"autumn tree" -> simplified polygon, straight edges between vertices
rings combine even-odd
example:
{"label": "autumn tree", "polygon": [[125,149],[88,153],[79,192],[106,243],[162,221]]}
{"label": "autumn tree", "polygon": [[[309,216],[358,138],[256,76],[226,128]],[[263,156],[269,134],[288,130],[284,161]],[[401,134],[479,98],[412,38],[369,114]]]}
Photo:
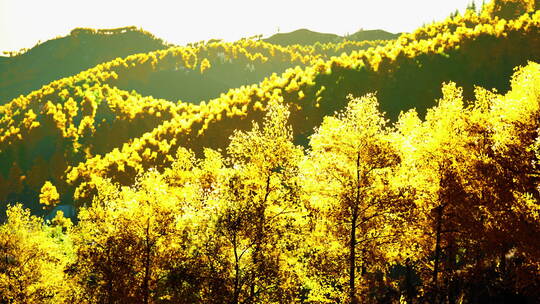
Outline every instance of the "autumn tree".
{"label": "autumn tree", "polygon": [[180,290],[169,291],[166,287],[172,270],[182,267],[189,271],[197,271],[196,267],[187,267],[186,263],[197,264],[189,259],[191,239],[197,237],[198,233],[188,233],[190,217],[183,209],[185,205],[182,195],[173,191],[164,180],[163,176],[154,170],[139,178],[134,186],[121,188],[107,181],[100,183],[99,192],[91,207],[83,208],[79,214],[79,223],[77,230],[76,249],[78,260],[74,267],[84,290],[83,297],[90,302],[113,303],[119,301],[126,301],[146,303],[152,303],[159,299],[173,297],[169,292],[181,293],[186,289],[190,289],[190,296],[182,301],[194,301],[197,296],[197,282],[177,278]]}
{"label": "autumn tree", "polygon": [[222,205],[217,224],[218,232],[227,240],[231,253],[234,267],[230,303],[266,302],[273,301],[290,301],[290,292],[296,287],[288,277],[292,275],[284,265],[288,256],[293,255],[294,242],[288,240],[294,231],[296,217],[300,210],[296,200],[298,163],[303,151],[293,144],[291,128],[288,124],[289,110],[284,106],[276,102],[269,106],[262,125],[255,123],[249,132],[235,132],[227,149],[230,159],[231,170],[221,190]]}
{"label": "autumn tree", "polygon": [[[408,156],[415,161],[405,160],[408,164],[413,165],[416,170],[411,172],[411,180],[416,187],[419,197],[416,202],[418,208],[424,216],[420,223],[424,223],[427,227],[425,228],[430,238],[419,242],[427,246],[426,250],[434,253],[431,280],[433,287],[432,303],[438,303],[438,293],[441,262],[443,255],[443,248],[455,247],[452,242],[451,232],[456,229],[453,225],[452,217],[456,216],[454,207],[458,204],[463,202],[463,192],[457,179],[456,164],[462,161],[465,153],[461,146],[464,142],[463,133],[463,126],[461,118],[463,113],[463,103],[459,92],[452,84],[443,89],[444,96],[439,102],[438,107],[429,110],[425,122],[417,126],[413,137],[408,139],[408,145],[414,145],[414,153]],[[409,116],[409,122],[413,120]]]}
{"label": "autumn tree", "polygon": [[305,169],[309,178],[308,187],[312,194],[310,205],[316,214],[317,220],[324,222],[328,233],[340,242],[346,255],[348,289],[348,302],[358,304],[359,298],[357,283],[365,281],[358,279],[357,269],[360,269],[360,276],[374,270],[381,255],[395,241],[396,235],[395,227],[400,223],[398,198],[400,193],[390,186],[390,181],[394,167],[399,163],[399,158],[391,142],[386,120],[378,108],[378,103],[374,95],[367,95],[361,98],[351,98],[346,110],[334,116],[326,117],[311,139],[310,144],[311,149]]}
{"label": "autumn tree", "polygon": [[[195,301],[208,302],[226,302],[231,298],[232,290],[230,282],[230,278],[234,268],[231,258],[230,247],[223,238],[220,216],[227,206],[223,199],[222,185],[226,184],[229,169],[226,165],[226,160],[219,151],[205,149],[203,159],[196,159],[194,153],[181,147],[177,152],[177,156],[171,167],[166,169],[163,174],[166,181],[182,204],[185,214],[182,226],[190,232],[190,255],[189,264],[173,262],[174,267],[169,270],[168,278],[165,283],[165,287],[170,290],[170,300],[174,302],[191,302]],[[189,289],[181,287],[192,285]],[[192,282],[189,285],[182,281]]]}
{"label": "autumn tree", "polygon": [[[410,223],[409,229],[424,231],[411,236],[419,246],[416,258],[417,269],[422,275],[424,296],[433,303],[455,303],[459,297],[467,297],[475,302],[481,297],[494,297],[506,290],[511,294],[529,294],[538,283],[533,279],[523,280],[518,277],[534,277],[535,243],[532,239],[538,228],[534,221],[538,208],[537,199],[538,195],[534,148],[538,127],[538,69],[536,64],[532,65],[515,73],[511,91],[503,96],[477,87],[475,103],[467,104],[463,99],[461,89],[452,84],[443,86],[443,96],[436,107],[429,110],[423,123],[413,111],[403,114],[396,126],[401,138],[399,144],[405,170],[401,174],[416,188],[416,200],[417,220]],[[489,281],[495,284],[488,288],[484,285]],[[515,264],[522,258],[526,263]]]}
{"label": "autumn tree", "polygon": [[41,189],[41,192],[39,196],[40,202],[44,209],[49,209],[54,207],[58,204],[60,197],[59,193],[58,193],[56,188],[50,181],[46,181]]}
{"label": "autumn tree", "polygon": [[62,231],[54,226],[45,226],[41,218],[30,215],[30,211],[19,204],[8,207],[7,220],[0,228],[0,303],[62,303],[70,298],[68,296],[71,286],[64,271],[66,266],[72,260],[71,244],[70,240]]}
{"label": "autumn tree", "polygon": [[493,17],[497,16],[498,17],[510,20],[516,18],[525,13],[530,12],[534,12],[535,10],[540,8],[537,0],[494,0],[486,4],[486,9],[489,14]]}
{"label": "autumn tree", "polygon": [[490,245],[489,250],[493,255],[486,256],[499,265],[497,272],[503,284],[499,289],[532,297],[540,296],[536,291],[540,283],[538,279],[538,265],[540,249],[536,240],[540,227],[538,220],[540,194],[539,189],[538,148],[540,121],[540,66],[536,63],[530,63],[525,67],[517,69],[511,81],[511,90],[504,95],[491,94],[488,101],[490,106],[486,114],[486,124],[490,130],[486,141],[490,148],[487,152],[491,161],[478,169],[480,183],[479,189],[484,189],[481,193],[475,192],[480,199],[493,202],[486,211],[485,222],[486,230],[489,234]]}

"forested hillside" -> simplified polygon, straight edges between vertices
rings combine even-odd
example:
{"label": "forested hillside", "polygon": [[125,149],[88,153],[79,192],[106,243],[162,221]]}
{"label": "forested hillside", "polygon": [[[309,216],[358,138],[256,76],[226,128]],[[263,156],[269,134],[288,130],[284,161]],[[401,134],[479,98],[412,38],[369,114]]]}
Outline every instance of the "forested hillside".
{"label": "forested hillside", "polygon": [[68,36],[43,43],[23,53],[0,60],[0,212],[0,303],[527,303],[540,301],[540,7],[538,0],[496,0],[421,27],[396,38],[379,31],[362,31],[346,37],[301,30],[263,40],[205,41],[172,47],[149,33],[132,27],[109,30],[76,29]]}
{"label": "forested hillside", "polygon": [[[37,196],[43,182],[50,180],[60,188],[66,202],[72,202],[75,187],[79,188],[76,198],[89,196],[92,175],[107,176],[128,186],[136,175],[151,167],[161,168],[171,163],[168,155],[183,145],[201,153],[203,147],[224,148],[233,130],[249,128],[250,120],[261,118],[261,111],[269,100],[278,99],[295,105],[292,109],[292,123],[298,143],[305,143],[314,126],[318,125],[323,117],[343,107],[347,94],[359,95],[377,91],[384,111],[394,118],[403,110],[416,107],[421,114],[440,93],[440,83],[451,80],[464,87],[466,97],[471,97],[475,85],[507,91],[508,85],[501,77],[509,77],[515,66],[526,64],[527,60],[539,60],[536,46],[540,44],[538,30],[539,14],[525,14],[511,21],[494,18],[487,12],[480,16],[470,13],[427,26],[380,47],[351,52],[350,47],[362,48],[373,42],[348,42],[320,47],[281,47],[258,41],[243,40],[236,43],[213,42],[118,58],[72,77],[61,79],[27,96],[15,99],[1,108],[0,129],[4,135],[0,140],[0,150],[6,155],[2,159],[3,176],[0,180],[6,187],[2,195],[8,202],[23,201],[37,211]],[[161,72],[177,78],[179,84],[186,83],[197,94],[209,92],[205,79],[223,77],[234,83],[237,70],[237,83],[245,83],[242,77],[255,79],[263,74],[286,66],[305,65],[287,71],[283,74],[270,76],[259,84],[229,90],[218,98],[199,104],[156,100],[116,89],[139,82],[139,91],[151,90],[151,84],[166,84],[164,92],[185,94],[184,87],[160,79]],[[244,68],[249,65],[256,67],[250,72]],[[340,57],[328,58],[341,53]]]}
{"label": "forested hillside", "polygon": [[[469,105],[463,100],[462,90],[453,83],[446,84],[437,106],[429,110],[423,121],[413,109],[401,116],[392,129],[378,109],[378,99],[373,95],[350,99],[347,108],[338,114],[326,117],[311,139],[307,150],[294,144],[287,107],[278,102],[271,102],[262,124],[253,124],[251,131],[235,131],[225,152],[206,149],[201,159],[183,147],[177,151],[170,166],[161,173],[152,169],[139,176],[133,186],[124,188],[96,176],[97,193],[92,204],[80,209],[76,227],[60,213],[47,225],[17,205],[8,208],[8,221],[0,229],[3,254],[10,258],[0,262],[5,270],[0,278],[4,299],[38,302],[159,302],[189,303],[198,302],[302,302],[317,303],[358,301],[367,302],[452,302],[460,298],[476,304],[480,298],[506,302],[538,300],[540,249],[537,240],[539,225],[537,149],[540,108],[540,65],[531,63],[514,74],[511,91],[503,96],[478,87],[476,101]],[[39,199],[46,208],[59,200],[53,185],[45,184]]]}
{"label": "forested hillside", "polygon": [[155,50],[167,48],[169,46],[158,38],[149,33],[134,27],[126,27],[117,29],[99,30],[80,28],[72,30],[70,35],[47,41],[32,48],[18,53],[11,53],[9,57],[0,57],[0,105],[20,95],[25,95],[52,81],[75,74],[103,62],[137,53],[144,53]]}
{"label": "forested hillside", "polygon": [[[79,187],[75,198],[86,198],[90,193],[92,176],[108,177],[127,185],[133,182],[135,175],[153,167],[161,168],[170,164],[169,154],[180,146],[188,147],[199,153],[206,147],[223,148],[228,144],[227,137],[236,129],[248,128],[251,120],[260,118],[264,107],[269,101],[276,100],[291,104],[291,124],[296,135],[297,143],[306,143],[306,139],[325,116],[344,107],[347,94],[360,96],[369,92],[377,92],[383,110],[395,119],[400,111],[416,107],[421,115],[440,94],[440,84],[446,81],[454,81],[464,87],[465,96],[470,99],[475,85],[506,91],[509,85],[501,81],[501,74],[509,78],[515,66],[526,64],[528,60],[540,60],[537,50],[540,46],[539,32],[540,12],[532,15],[527,14],[514,21],[493,21],[469,15],[470,19],[461,18],[462,27],[456,27],[454,32],[447,31],[432,37],[418,40],[416,36],[426,35],[430,30],[420,30],[408,36],[402,36],[397,41],[380,48],[356,52],[313,65],[304,69],[297,68],[289,70],[279,77],[274,75],[259,84],[230,91],[219,98],[200,105],[196,111],[196,115],[170,120],[118,150],[89,159],[72,170],[68,176],[70,183]],[[485,57],[483,53],[488,52],[493,56]]]}
{"label": "forested hillside", "polygon": [[[4,154],[0,161],[0,178],[0,199],[24,202],[36,211],[40,208],[37,202],[39,190],[45,181],[52,181],[66,194],[65,201],[72,202],[72,192],[66,183],[65,175],[70,167],[98,155],[114,151],[173,118],[190,121],[200,115],[200,109],[206,109],[205,103],[177,102],[142,96],[133,90],[129,92],[118,88],[128,88],[137,87],[140,92],[154,92],[160,95],[173,96],[179,95],[198,96],[219,95],[220,90],[242,84],[255,82],[265,75],[293,66],[306,65],[328,59],[335,54],[354,49],[361,49],[384,42],[347,42],[311,47],[294,46],[286,48],[257,41],[244,40],[234,43],[213,42],[201,43],[187,47],[174,47],[166,50],[137,54],[107,62],[73,76],[55,81],[28,95],[16,98],[0,108],[0,152]],[[163,152],[167,153],[169,144],[162,145]],[[215,79],[225,79],[216,85]],[[176,132],[182,132],[182,128],[178,127]]]}

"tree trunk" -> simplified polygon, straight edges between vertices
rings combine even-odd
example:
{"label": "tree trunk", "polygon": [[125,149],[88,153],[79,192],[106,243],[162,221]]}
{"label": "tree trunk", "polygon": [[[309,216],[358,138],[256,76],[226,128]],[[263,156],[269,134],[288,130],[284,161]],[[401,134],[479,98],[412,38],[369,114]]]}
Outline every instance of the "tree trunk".
{"label": "tree trunk", "polygon": [[457,294],[458,291],[456,287],[457,283],[456,279],[454,275],[454,271],[456,270],[456,255],[457,249],[456,251],[455,241],[452,237],[449,243],[448,250],[448,270],[447,274],[448,280],[448,292],[447,290],[448,298],[448,304],[456,304]]}
{"label": "tree trunk", "polygon": [[438,284],[439,262],[441,251],[441,233],[442,225],[443,209],[443,205],[439,205],[437,208],[437,217],[436,236],[435,259],[434,263],[434,267],[432,279],[433,289],[433,296],[432,303],[438,303]]}
{"label": "tree trunk", "polygon": [[107,282],[107,300],[109,304],[110,304],[114,303],[113,292],[113,269],[111,265],[110,248],[112,246],[107,246],[107,254],[106,252],[107,260],[106,278]]}
{"label": "tree trunk", "polygon": [[482,256],[479,250],[476,254],[475,270],[474,275],[474,281],[473,288],[471,288],[471,295],[472,303],[478,303],[480,300],[480,294],[479,289],[481,288],[481,284],[478,283],[483,281],[482,280],[482,263],[483,261]]}
{"label": "tree trunk", "polygon": [[412,281],[412,268],[410,264],[410,260],[408,259],[407,259],[405,264],[406,268],[405,279],[406,299],[407,303],[413,303],[414,293],[414,287]]}
{"label": "tree trunk", "polygon": [[146,229],[146,239],[145,266],[145,273],[143,281],[143,303],[148,304],[149,302],[149,291],[150,269],[150,242],[149,237],[150,239],[149,232],[150,221],[148,218]]}
{"label": "tree trunk", "polygon": [[239,271],[240,273],[239,266],[239,258],[237,246],[237,236],[236,231],[233,236],[233,241],[235,261],[235,269],[234,290],[233,299],[232,304],[237,304],[239,300],[239,292],[240,294],[239,285]]}
{"label": "tree trunk", "polygon": [[355,261],[356,233],[356,227],[357,217],[354,213],[351,223],[351,231],[349,247],[349,254],[350,252],[349,259],[349,283],[350,303],[355,304],[357,303],[356,299],[355,278],[355,272],[356,264],[355,266],[356,259]]}
{"label": "tree trunk", "polygon": [[113,290],[112,277],[110,274],[108,279],[107,286],[107,293],[108,291],[107,299],[109,304],[110,304],[114,303],[113,296]]}
{"label": "tree trunk", "polygon": [[358,217],[358,208],[360,201],[360,185],[361,187],[360,178],[360,154],[361,153],[357,152],[356,165],[356,191],[354,205],[350,206],[352,211],[351,226],[351,231],[349,247],[349,287],[349,291],[350,303],[355,304],[357,303],[356,295],[355,280],[356,256],[355,252],[356,246],[356,229]]}

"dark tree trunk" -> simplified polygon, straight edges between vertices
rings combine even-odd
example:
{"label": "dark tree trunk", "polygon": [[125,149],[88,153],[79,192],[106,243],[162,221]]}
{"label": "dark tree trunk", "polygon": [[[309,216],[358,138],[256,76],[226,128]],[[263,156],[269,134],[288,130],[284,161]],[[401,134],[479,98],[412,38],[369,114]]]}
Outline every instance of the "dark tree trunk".
{"label": "dark tree trunk", "polygon": [[456,279],[454,275],[454,271],[456,270],[456,251],[455,240],[452,238],[448,247],[448,270],[447,274],[448,278],[448,304],[456,304],[457,294],[458,291],[456,287],[457,283]]}
{"label": "dark tree trunk", "polygon": [[354,214],[351,223],[351,231],[349,247],[349,283],[350,303],[357,304],[356,298],[355,279],[356,258],[355,254],[356,242],[356,223],[357,221],[356,214]]}
{"label": "dark tree trunk", "polygon": [[110,304],[114,303],[113,292],[113,288],[111,276],[109,276],[107,284],[107,289],[108,293],[107,297],[108,299],[108,303]]}
{"label": "dark tree trunk", "polygon": [[150,255],[151,251],[150,244],[149,228],[150,224],[150,220],[149,221],[148,219],[146,228],[146,232],[145,265],[145,273],[142,286],[143,288],[143,303],[148,304],[149,302],[149,291],[150,269]]}
{"label": "dark tree trunk", "polygon": [[240,291],[239,284],[239,277],[240,273],[239,264],[239,258],[237,246],[237,236],[236,231],[233,236],[233,241],[235,261],[235,269],[234,290],[233,299],[232,304],[237,304],[239,300],[239,295]]}
{"label": "dark tree trunk", "polygon": [[[250,286],[250,301],[256,302],[256,298],[257,294],[255,282],[258,276],[264,272],[263,265],[263,260],[262,243],[265,236],[265,231],[264,227],[266,220],[266,206],[271,189],[270,190],[271,173],[266,177],[265,194],[263,200],[258,208],[257,212],[258,214],[256,239],[254,243],[253,261],[254,269],[252,273],[252,282]],[[260,285],[259,288],[260,291]]]}
{"label": "dark tree trunk", "polygon": [[113,290],[113,272],[111,264],[110,250],[110,246],[107,246],[107,254],[106,252],[107,260],[107,267],[106,271],[107,289],[107,303],[111,304],[114,303]]}
{"label": "dark tree trunk", "polygon": [[436,245],[435,249],[434,268],[432,278],[433,290],[433,294],[432,303],[438,303],[438,281],[439,265],[439,261],[441,253],[441,235],[442,227],[443,209],[443,205],[439,205],[436,209],[437,214],[436,231]]}
{"label": "dark tree trunk", "polygon": [[356,232],[358,217],[358,208],[360,201],[360,185],[361,187],[360,178],[360,154],[358,151],[356,161],[356,192],[355,196],[354,205],[350,206],[352,215],[351,222],[351,230],[349,248],[349,291],[350,303],[355,304],[357,303],[356,295],[355,280],[356,259],[356,255],[355,251],[356,247]]}
{"label": "dark tree trunk", "polygon": [[405,267],[406,265],[405,281],[406,297],[407,303],[413,303],[414,293],[414,287],[412,281],[412,268],[410,264],[410,260],[408,258],[406,261]]}

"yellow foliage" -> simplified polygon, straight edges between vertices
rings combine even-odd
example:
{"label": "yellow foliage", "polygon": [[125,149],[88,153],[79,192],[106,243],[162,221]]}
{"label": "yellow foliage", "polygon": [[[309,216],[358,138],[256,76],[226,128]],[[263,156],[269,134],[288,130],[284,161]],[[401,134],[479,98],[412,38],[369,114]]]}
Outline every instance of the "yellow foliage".
{"label": "yellow foliage", "polygon": [[50,227],[44,226],[41,219],[30,215],[30,211],[19,204],[7,208],[7,222],[0,226],[0,268],[0,301],[8,303],[63,303],[68,301],[69,293],[74,291],[64,269],[71,261],[71,243],[69,238]]}
{"label": "yellow foliage", "polygon": [[43,185],[39,196],[40,202],[40,204],[42,204],[44,209],[48,209],[53,207],[57,205],[59,201],[60,197],[59,193],[58,193],[56,188],[50,181],[46,181]]}

